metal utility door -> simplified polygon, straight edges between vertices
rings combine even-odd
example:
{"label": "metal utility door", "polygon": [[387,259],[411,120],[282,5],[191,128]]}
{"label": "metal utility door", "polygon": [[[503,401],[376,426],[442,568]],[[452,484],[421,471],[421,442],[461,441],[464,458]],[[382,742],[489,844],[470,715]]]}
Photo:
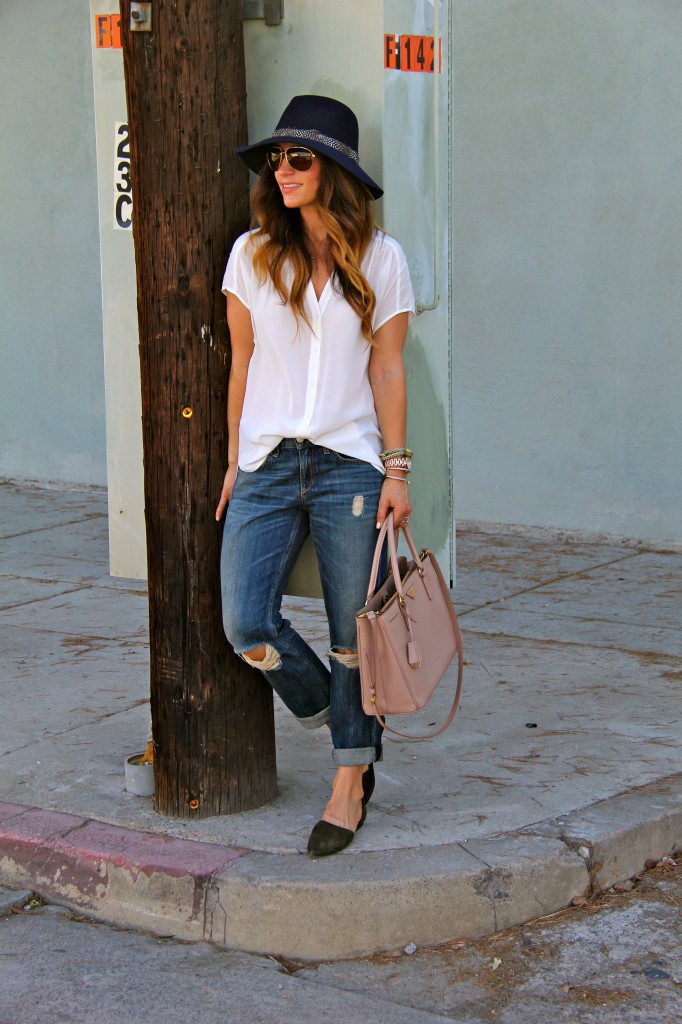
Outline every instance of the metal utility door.
{"label": "metal utility door", "polygon": [[[249,137],[252,142],[270,134],[291,97],[301,93],[328,94],[350,105],[360,120],[360,157],[362,165],[385,189],[385,197],[378,205],[378,222],[401,242],[407,256],[419,312],[410,329],[406,348],[409,400],[408,442],[415,452],[411,490],[414,508],[412,530],[418,544],[427,544],[454,577],[454,524],[453,519],[448,254],[449,167],[448,96],[448,5],[442,0],[435,9],[433,0],[347,0],[341,5],[309,0],[284,0],[282,21],[273,27],[260,18],[245,21]],[[309,544],[290,581],[290,593],[318,593],[313,550]]]}
{"label": "metal utility door", "polygon": [[[454,575],[454,527],[452,507],[448,254],[449,170],[449,31],[446,0],[435,8],[431,0],[347,0],[341,5],[309,0],[282,0],[283,20],[273,27],[262,18],[245,21],[249,133],[251,141],[269,134],[292,95],[307,92],[331,95],[351,105],[360,119],[360,155],[363,166],[384,186],[387,195],[378,205],[378,222],[400,241],[407,255],[420,313],[411,326],[406,349],[409,397],[408,441],[415,453],[412,487],[414,536],[420,545],[427,544]],[[139,370],[126,113],[117,0],[90,0],[97,137],[104,327],[111,574],[144,578],[146,572]],[[291,593],[318,594],[320,586],[312,548],[308,545],[291,581]],[[278,4],[244,0],[245,14],[272,12]]]}
{"label": "metal utility door", "polygon": [[106,416],[110,571],[112,575],[136,578],[146,577],[146,557],[141,418],[140,371],[138,348],[135,263],[132,230],[131,170],[119,18],[119,0],[90,0],[98,177]]}

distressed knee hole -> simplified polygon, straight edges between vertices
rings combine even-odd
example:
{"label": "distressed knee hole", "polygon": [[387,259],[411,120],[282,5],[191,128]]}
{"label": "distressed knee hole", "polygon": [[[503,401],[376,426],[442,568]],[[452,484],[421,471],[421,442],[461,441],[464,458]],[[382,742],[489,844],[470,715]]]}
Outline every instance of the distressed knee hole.
{"label": "distressed knee hole", "polygon": [[336,660],[345,667],[351,669],[359,668],[359,656],[357,651],[345,649],[337,649],[333,648],[328,651],[328,656]]}
{"label": "distressed knee hole", "polygon": [[262,671],[272,671],[281,668],[281,658],[279,652],[269,644],[264,645],[265,652],[262,658],[259,659],[251,657],[252,652],[247,651],[241,654],[242,659],[249,665]]}
{"label": "distressed knee hole", "polygon": [[352,513],[355,517],[359,517],[362,515],[364,507],[364,496],[360,495],[356,495],[353,500],[352,507]]}

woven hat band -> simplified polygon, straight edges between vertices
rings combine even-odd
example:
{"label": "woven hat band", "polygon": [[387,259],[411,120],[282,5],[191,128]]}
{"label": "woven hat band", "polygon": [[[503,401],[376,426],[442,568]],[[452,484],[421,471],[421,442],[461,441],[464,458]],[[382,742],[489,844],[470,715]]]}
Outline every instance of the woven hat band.
{"label": "woven hat band", "polygon": [[359,157],[357,151],[337,140],[331,137],[312,129],[282,128],[278,128],[273,132],[273,137],[278,137],[287,136],[293,138],[316,142],[334,149],[338,151],[356,163],[359,163]]}

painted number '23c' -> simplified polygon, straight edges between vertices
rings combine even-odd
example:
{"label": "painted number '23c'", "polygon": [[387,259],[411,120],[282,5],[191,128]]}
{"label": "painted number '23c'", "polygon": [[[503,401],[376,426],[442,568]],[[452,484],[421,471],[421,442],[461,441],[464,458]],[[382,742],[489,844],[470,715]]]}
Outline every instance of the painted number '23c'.
{"label": "painted number '23c'", "polygon": [[127,123],[117,123],[115,141],[116,146],[114,183],[115,193],[114,227],[126,230],[132,227],[132,190],[129,139],[129,132]]}

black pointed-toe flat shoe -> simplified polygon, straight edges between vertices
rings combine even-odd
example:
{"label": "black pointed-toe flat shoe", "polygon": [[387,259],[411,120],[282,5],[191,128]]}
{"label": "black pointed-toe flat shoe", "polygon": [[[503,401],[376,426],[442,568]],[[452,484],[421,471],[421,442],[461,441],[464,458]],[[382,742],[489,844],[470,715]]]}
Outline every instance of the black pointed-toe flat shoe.
{"label": "black pointed-toe flat shoe", "polygon": [[373,763],[368,766],[362,777],[363,793],[362,803],[365,808],[373,793],[375,786],[375,779],[374,768]]}
{"label": "black pointed-toe flat shoe", "polygon": [[353,831],[333,824],[321,819],[314,827],[310,835],[307,846],[307,852],[312,857],[323,857],[337,853],[348,847],[353,840],[355,835]]}
{"label": "black pointed-toe flat shoe", "polygon": [[[307,846],[307,853],[313,857],[324,857],[340,852],[351,844],[357,831],[363,826],[367,813],[366,801],[363,794],[361,817],[355,831],[333,824],[322,819],[314,827],[310,835]],[[371,795],[371,790],[366,799]]]}
{"label": "black pointed-toe flat shoe", "polygon": [[375,787],[374,764],[370,764],[362,776],[363,793],[362,800],[362,814],[355,831],[321,820],[315,825],[308,840],[307,851],[311,856],[316,857],[328,856],[341,851],[351,844],[357,831],[363,826],[367,815],[367,806]]}

